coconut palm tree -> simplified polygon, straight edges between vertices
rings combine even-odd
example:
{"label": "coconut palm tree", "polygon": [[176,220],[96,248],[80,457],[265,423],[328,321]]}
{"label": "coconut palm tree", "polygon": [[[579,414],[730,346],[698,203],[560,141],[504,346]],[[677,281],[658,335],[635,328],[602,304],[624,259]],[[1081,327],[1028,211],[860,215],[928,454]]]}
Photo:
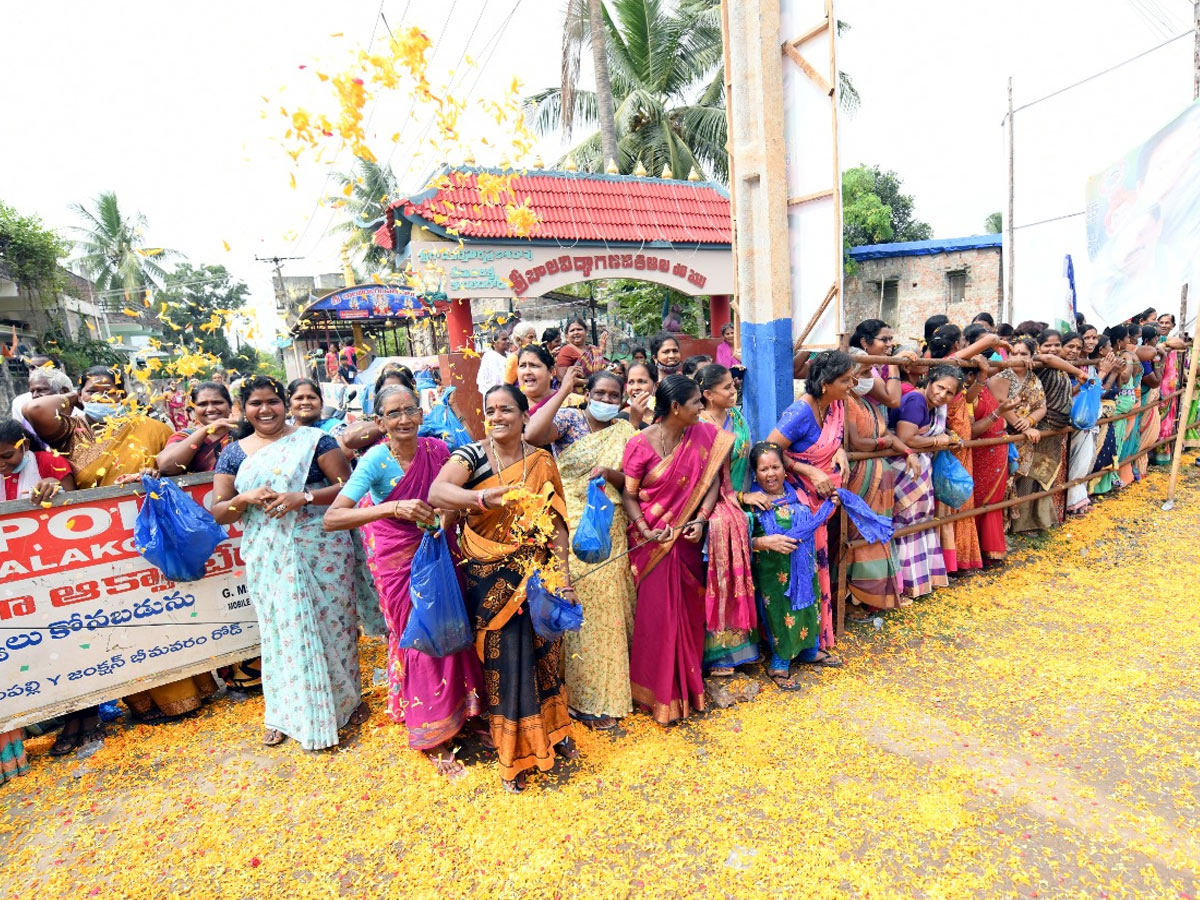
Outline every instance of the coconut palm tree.
{"label": "coconut palm tree", "polygon": [[[685,178],[693,168],[723,180],[728,178],[723,82],[720,71],[722,47],[719,17],[712,15],[714,0],[689,0],[676,7],[661,0],[612,0],[607,4],[596,2],[605,24],[605,41],[613,94],[618,168],[627,173],[640,164],[656,175],[667,167],[675,178]],[[600,101],[595,91],[576,90],[564,92],[560,86],[543,90],[525,99],[525,107],[533,128],[543,134],[564,128],[564,123],[578,121],[595,128],[601,123]],[[569,151],[582,168],[598,171],[605,169],[603,138],[598,130]],[[564,114],[564,98],[571,111]]]}
{"label": "coconut palm tree", "polygon": [[369,268],[378,269],[389,264],[391,252],[374,243],[374,234],[385,219],[388,203],[397,196],[396,178],[389,164],[357,159],[354,171],[347,173],[334,172],[333,177],[343,190],[333,203],[344,212],[344,219],[330,230],[347,235],[345,242],[354,258]]}
{"label": "coconut palm tree", "polygon": [[163,287],[168,275],[159,262],[182,255],[175,250],[145,247],[144,233],[148,226],[145,216],[139,212],[127,217],[122,214],[115,193],[110,191],[98,194],[91,209],[77,202],[69,207],[85,222],[84,226],[72,228],[79,237],[73,242],[77,253],[74,262],[101,291],[122,290],[132,294],[154,287]]}
{"label": "coconut palm tree", "polygon": [[561,93],[563,100],[562,130],[566,140],[570,138],[574,126],[575,96],[578,86],[582,48],[584,43],[590,43],[596,83],[596,101],[604,160],[616,160],[618,151],[611,78],[608,63],[607,33],[603,0],[568,0],[563,31]]}

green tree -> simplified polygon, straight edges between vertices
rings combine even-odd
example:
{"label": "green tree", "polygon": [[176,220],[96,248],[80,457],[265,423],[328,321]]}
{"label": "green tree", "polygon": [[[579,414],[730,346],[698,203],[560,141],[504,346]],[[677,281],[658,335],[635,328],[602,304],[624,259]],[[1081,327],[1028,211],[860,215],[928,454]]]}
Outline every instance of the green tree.
{"label": "green tree", "polygon": [[0,268],[17,283],[29,289],[43,291],[53,297],[65,287],[65,276],[59,264],[68,253],[68,246],[55,231],[46,227],[37,215],[25,216],[0,201]]}
{"label": "green tree", "polygon": [[[168,277],[166,285],[156,296],[155,310],[162,310],[158,316],[166,327],[169,341],[188,351],[206,353],[218,356],[226,368],[245,368],[250,360],[257,364],[257,357],[241,358],[232,351],[225,330],[229,313],[243,308],[249,292],[244,282],[234,280],[223,266],[204,265],[196,266],[181,262]],[[164,311],[159,303],[167,304]]]}
{"label": "green tree", "polygon": [[132,296],[152,287],[160,287],[166,282],[167,274],[160,262],[182,255],[172,249],[146,247],[144,233],[148,226],[145,216],[138,212],[128,217],[121,213],[115,192],[103,192],[95,199],[92,209],[80,204],[72,204],[71,208],[86,224],[73,230],[79,235],[75,241],[76,263],[101,291],[124,290]]}
{"label": "green tree", "polygon": [[[622,172],[632,172],[640,162],[654,176],[669,168],[674,178],[685,179],[692,169],[728,180],[721,35],[715,0],[685,0],[676,7],[659,0],[612,0],[608,7],[601,3],[606,30],[607,60],[611,78],[617,139],[617,165]],[[565,98],[574,108],[564,117],[564,94],[562,86],[547,88],[525,99],[525,109],[535,131],[546,135],[576,121],[595,129],[601,121],[596,91],[570,90]],[[569,152],[584,170],[601,171],[605,168],[601,131],[597,130]]]}
{"label": "green tree", "polygon": [[375,232],[385,220],[387,205],[397,194],[396,179],[390,165],[358,159],[353,171],[346,173],[334,172],[334,178],[342,188],[343,197],[334,201],[344,213],[345,219],[333,227],[333,231],[346,235],[345,242],[353,258],[369,269],[381,269],[389,264],[391,252],[374,243]]}
{"label": "green tree", "polygon": [[42,343],[45,349],[60,360],[66,372],[74,378],[79,378],[87,368],[94,365],[125,366],[128,362],[128,358],[115,350],[107,341],[85,337],[73,341],[58,325],[54,325],[43,337]]}
{"label": "green tree", "polygon": [[894,171],[883,172],[879,166],[860,166],[843,172],[842,194],[843,199],[844,239],[847,248],[890,241],[903,242],[932,239],[932,226],[914,217],[914,201],[912,196],[901,193],[902,181]]}
{"label": "green tree", "polygon": [[565,138],[569,141],[574,126],[575,94],[578,89],[581,57],[584,44],[590,44],[596,84],[596,104],[603,156],[605,160],[616,160],[619,154],[614,113],[615,106],[608,62],[606,15],[603,0],[568,0],[563,32],[561,71],[562,129]]}
{"label": "green tree", "polygon": [[997,211],[988,215],[985,221],[985,233],[990,234],[998,234],[1003,232],[1003,217],[1002,212]]}

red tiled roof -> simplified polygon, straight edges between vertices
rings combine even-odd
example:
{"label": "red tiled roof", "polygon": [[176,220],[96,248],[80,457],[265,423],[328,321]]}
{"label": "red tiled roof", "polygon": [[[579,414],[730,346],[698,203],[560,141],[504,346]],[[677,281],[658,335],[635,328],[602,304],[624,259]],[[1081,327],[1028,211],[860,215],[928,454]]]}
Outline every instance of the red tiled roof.
{"label": "red tiled roof", "polygon": [[[723,189],[711,183],[569,172],[536,170],[516,175],[511,187],[519,204],[528,198],[540,221],[529,238],[533,241],[692,245],[731,245],[730,202]],[[503,202],[489,205],[482,203],[476,181],[479,173],[504,174],[498,169],[457,168],[435,175],[434,182],[448,181],[450,186],[436,187],[418,195],[391,203],[386,222],[376,234],[376,243],[390,248],[396,211],[406,219],[442,234],[448,224],[464,239],[521,239],[509,231]]]}

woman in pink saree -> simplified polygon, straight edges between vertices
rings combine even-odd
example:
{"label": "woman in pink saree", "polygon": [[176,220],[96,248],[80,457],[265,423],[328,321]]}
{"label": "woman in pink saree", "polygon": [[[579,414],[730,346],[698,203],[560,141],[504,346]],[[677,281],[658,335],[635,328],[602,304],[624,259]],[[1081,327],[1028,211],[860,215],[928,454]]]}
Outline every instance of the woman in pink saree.
{"label": "woman in pink saree", "polygon": [[[844,405],[856,385],[855,364],[847,353],[835,350],[820,353],[810,359],[804,395],[785,410],[767,441],[786,451],[785,468],[798,483],[797,495],[815,512],[824,500],[840,488],[849,469],[848,459],[843,448],[844,426]],[[814,534],[816,568],[820,590],[820,634],[817,646],[802,651],[796,660],[802,663],[834,667],[842,665],[842,661],[829,650],[835,645],[827,526],[822,526]]]}
{"label": "woman in pink saree", "polygon": [[[426,502],[431,484],[450,455],[445,443],[435,438],[417,436],[422,416],[416,392],[405,386],[384,387],[376,397],[377,421],[388,438],[367,451],[324,517],[326,531],[369,526],[373,537],[380,604],[388,629],[388,712],[395,721],[406,724],[411,748],[426,752],[442,775],[454,776],[463,770],[449,746],[469,718],[483,714],[481,667],[473,645],[447,657],[435,657],[398,646],[411,609],[409,585],[413,558],[426,529],[437,525],[435,510]],[[458,552],[451,530],[445,531],[453,552]],[[369,494],[372,505],[358,507],[359,501]]]}
{"label": "woman in pink saree", "polygon": [[706,523],[718,503],[721,474],[733,444],[733,435],[699,420],[703,405],[698,387],[693,380],[677,375],[664,378],[655,394],[655,422],[627,442],[622,467],[626,477],[622,500],[629,520],[630,559],[638,593],[630,663],[632,701],[648,709],[655,720],[667,725],[706,707],[702,669],[706,627],[706,568],[700,543]]}

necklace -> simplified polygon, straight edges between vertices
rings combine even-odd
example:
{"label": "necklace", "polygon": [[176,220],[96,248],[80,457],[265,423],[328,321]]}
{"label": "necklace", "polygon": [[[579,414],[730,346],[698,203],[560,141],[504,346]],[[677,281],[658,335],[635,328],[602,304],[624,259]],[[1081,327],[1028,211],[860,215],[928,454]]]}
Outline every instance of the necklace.
{"label": "necklace", "polygon": [[[662,451],[662,458],[665,459],[669,456],[669,454],[666,448],[666,440],[665,431],[660,424],[659,429],[660,446]],[[676,449],[681,442],[683,437],[682,432],[679,437],[672,446],[670,453]]]}
{"label": "necklace", "polygon": [[414,457],[410,457],[406,464],[396,451],[390,439],[387,443],[389,453],[400,468],[403,471],[407,472],[409,466],[411,466]]}
{"label": "necklace", "polygon": [[[490,435],[488,439],[491,451],[495,459],[498,469],[495,474],[502,485],[507,484],[503,479],[502,472],[505,467],[502,459],[497,449],[493,439]],[[520,447],[521,451],[522,471],[520,482],[513,482],[524,484],[527,476],[527,461],[526,454],[527,446],[522,438]]]}

